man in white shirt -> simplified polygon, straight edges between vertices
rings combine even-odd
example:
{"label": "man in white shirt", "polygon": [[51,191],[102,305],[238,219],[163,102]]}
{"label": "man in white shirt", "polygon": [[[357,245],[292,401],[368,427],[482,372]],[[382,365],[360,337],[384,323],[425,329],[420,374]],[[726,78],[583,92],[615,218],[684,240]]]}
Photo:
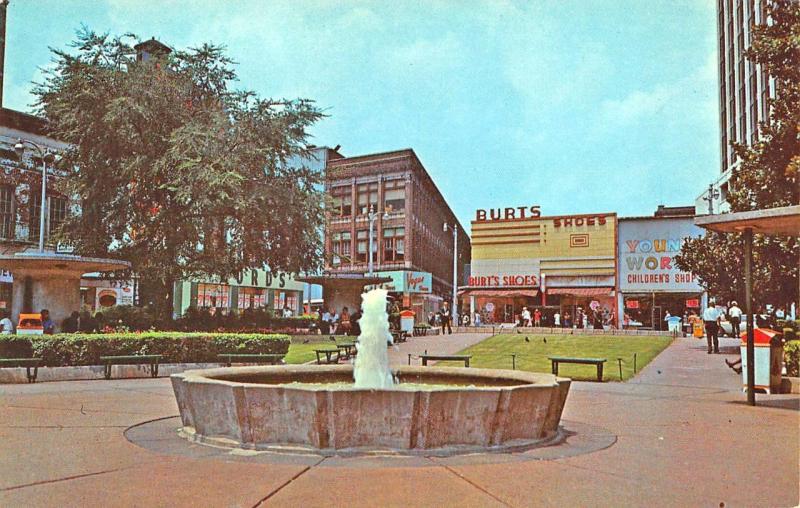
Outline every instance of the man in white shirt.
{"label": "man in white shirt", "polygon": [[554,323],[554,327],[559,328],[561,327],[561,317],[560,312],[556,311],[553,316]]}
{"label": "man in white shirt", "polygon": [[523,307],[521,314],[522,322],[523,326],[527,327],[531,327],[532,325],[531,318],[531,314],[527,307]]}
{"label": "man in white shirt", "polygon": [[713,345],[713,352],[717,354],[719,353],[718,335],[721,312],[716,307],[715,301],[712,298],[703,314],[703,319],[705,327],[707,340],[707,353],[712,354],[712,343]]}
{"label": "man in white shirt", "polygon": [[735,338],[739,338],[740,334],[740,325],[741,321],[742,311],[738,306],[737,301],[732,301],[728,310],[728,317],[731,324],[733,334]]}

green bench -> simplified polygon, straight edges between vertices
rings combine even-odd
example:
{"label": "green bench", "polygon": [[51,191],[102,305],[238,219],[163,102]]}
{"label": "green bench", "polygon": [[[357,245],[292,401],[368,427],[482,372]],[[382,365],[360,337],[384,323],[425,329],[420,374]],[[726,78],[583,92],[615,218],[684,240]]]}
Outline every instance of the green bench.
{"label": "green bench", "polygon": [[234,353],[224,353],[218,354],[218,358],[223,359],[227,367],[231,366],[233,362],[240,363],[252,363],[261,364],[265,363],[274,365],[281,363],[285,355],[283,354],[256,354]]}
{"label": "green bench", "polygon": [[143,365],[145,364],[150,366],[150,374],[152,378],[156,378],[158,375],[159,363],[163,355],[120,355],[118,356],[101,356],[100,359],[104,366],[104,371],[105,379],[111,379],[111,369],[112,365]]}
{"label": "green bench", "polygon": [[[35,383],[38,373],[38,368],[41,364],[43,358],[8,358],[6,359],[0,359],[0,368],[5,368],[22,367],[26,368],[27,379],[29,383]],[[33,372],[31,372],[31,368],[33,368]]]}
{"label": "green bench", "polygon": [[463,361],[465,367],[470,367],[470,360],[472,355],[443,355],[427,354],[423,354],[418,356],[422,361],[422,366],[427,366],[428,360],[439,361]]}
{"label": "green bench", "polygon": [[357,355],[357,348],[355,342],[344,342],[340,343],[337,343],[337,347],[340,351],[339,356],[344,358],[345,360],[349,360],[353,356]]}
{"label": "green bench", "polygon": [[597,369],[597,381],[602,382],[603,369],[606,359],[594,358],[584,358],[562,357],[548,357],[552,365],[552,372],[554,375],[558,375],[558,367],[560,363],[585,364],[595,365]]}
{"label": "green bench", "polygon": [[340,348],[334,349],[319,349],[315,350],[317,364],[327,363],[328,364],[333,364],[338,363],[340,354]]}

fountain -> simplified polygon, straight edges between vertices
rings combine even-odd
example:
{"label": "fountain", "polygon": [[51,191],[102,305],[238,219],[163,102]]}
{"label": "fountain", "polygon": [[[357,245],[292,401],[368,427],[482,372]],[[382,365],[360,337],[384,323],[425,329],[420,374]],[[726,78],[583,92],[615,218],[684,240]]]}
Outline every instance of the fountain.
{"label": "fountain", "polygon": [[386,312],[386,290],[373,290],[363,296],[362,333],[358,339],[355,365],[319,366],[315,365],[239,367],[187,371],[171,377],[182,421],[181,435],[194,442],[258,450],[304,452],[326,455],[379,452],[443,455],[484,451],[522,450],[550,443],[559,438],[558,426],[571,380],[552,375],[517,371],[437,367],[401,367],[389,370],[386,342],[391,340]]}

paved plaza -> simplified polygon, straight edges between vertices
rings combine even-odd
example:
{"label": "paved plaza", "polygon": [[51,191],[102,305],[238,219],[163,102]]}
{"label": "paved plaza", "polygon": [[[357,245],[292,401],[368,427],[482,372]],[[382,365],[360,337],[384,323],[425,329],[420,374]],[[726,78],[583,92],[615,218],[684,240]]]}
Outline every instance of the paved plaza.
{"label": "paved plaza", "polygon": [[[736,342],[723,339],[723,355],[706,355],[703,341],[679,338],[634,379],[626,383],[573,383],[563,418],[570,435],[566,442],[535,454],[474,455],[440,459],[421,457],[333,458],[236,452],[185,443],[173,434],[177,408],[168,378],[124,380],[59,382],[0,386],[0,506],[257,506],[520,506],[723,506],[794,506],[798,504],[800,400],[797,395],[760,395],[758,407],[746,406],[740,379],[722,361],[737,353]],[[409,351],[454,352],[484,337],[467,334],[408,341],[391,354],[396,363],[405,363]],[[146,428],[161,432],[139,439]]]}

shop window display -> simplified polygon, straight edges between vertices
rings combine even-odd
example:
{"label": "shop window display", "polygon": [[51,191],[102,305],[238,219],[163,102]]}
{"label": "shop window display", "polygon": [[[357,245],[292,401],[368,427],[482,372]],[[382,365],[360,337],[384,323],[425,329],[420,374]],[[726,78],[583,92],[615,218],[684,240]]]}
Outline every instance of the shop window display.
{"label": "shop window display", "polygon": [[267,297],[266,290],[262,288],[248,287],[240,287],[238,290],[238,298],[237,307],[239,310],[252,309],[259,309],[267,307]]}
{"label": "shop window display", "polygon": [[230,293],[230,286],[219,284],[198,283],[197,304],[198,308],[209,308],[213,313],[218,310],[227,309],[230,307],[229,297]]}

